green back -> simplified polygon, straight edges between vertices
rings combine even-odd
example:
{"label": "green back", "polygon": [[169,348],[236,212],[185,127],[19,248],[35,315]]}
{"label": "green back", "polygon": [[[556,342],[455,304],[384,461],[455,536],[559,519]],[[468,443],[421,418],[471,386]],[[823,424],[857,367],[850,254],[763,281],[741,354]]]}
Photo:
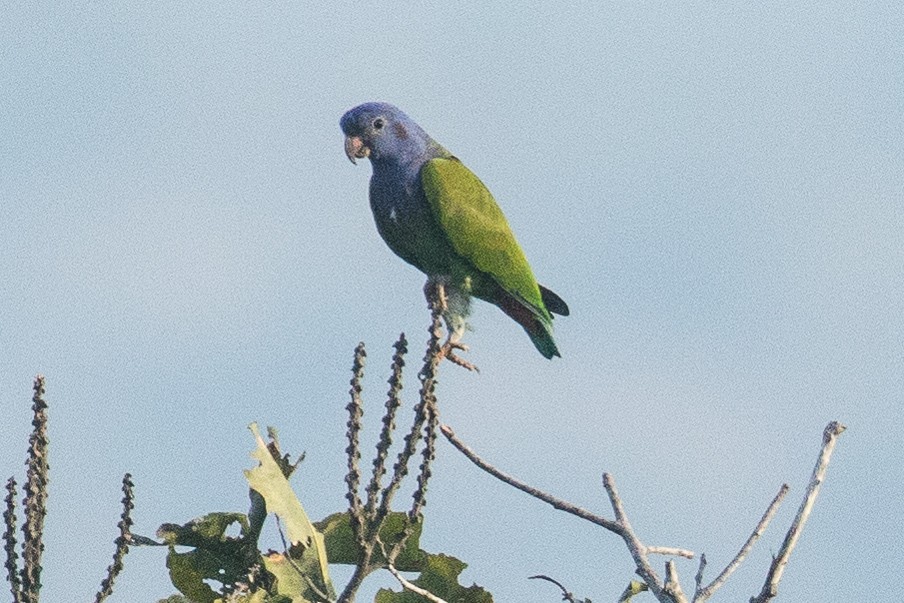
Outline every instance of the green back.
{"label": "green back", "polygon": [[[421,179],[427,199],[442,230],[448,238],[455,252],[484,275],[491,278],[506,291],[524,303],[546,323],[551,317],[542,300],[539,287],[526,258],[501,210],[484,184],[465,166],[457,159],[436,158],[426,162],[421,171]],[[479,283],[475,283],[474,294],[480,296]]]}

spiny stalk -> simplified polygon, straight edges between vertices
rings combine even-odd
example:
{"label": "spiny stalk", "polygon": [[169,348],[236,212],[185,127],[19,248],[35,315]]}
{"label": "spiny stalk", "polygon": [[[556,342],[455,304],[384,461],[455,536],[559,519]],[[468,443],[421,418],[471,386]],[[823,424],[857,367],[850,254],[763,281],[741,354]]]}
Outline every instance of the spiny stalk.
{"label": "spiny stalk", "polygon": [[131,530],[132,523],[131,512],[134,508],[133,484],[130,473],[126,473],[123,478],[122,487],[123,497],[121,501],[123,508],[118,525],[119,535],[115,540],[116,549],[113,558],[113,562],[107,569],[107,575],[102,581],[100,590],[96,596],[95,603],[101,603],[112,593],[114,580],[121,572],[124,566],[124,558],[129,550],[129,545],[132,539]]}
{"label": "spiny stalk", "polygon": [[43,538],[44,521],[46,516],[46,507],[49,464],[48,465],[47,405],[43,398],[45,391],[45,381],[43,376],[38,375],[34,382],[32,433],[29,440],[24,506],[25,521],[22,528],[23,536],[23,567],[21,571],[21,584],[25,600],[31,603],[37,603],[40,589],[41,557],[44,549]]}

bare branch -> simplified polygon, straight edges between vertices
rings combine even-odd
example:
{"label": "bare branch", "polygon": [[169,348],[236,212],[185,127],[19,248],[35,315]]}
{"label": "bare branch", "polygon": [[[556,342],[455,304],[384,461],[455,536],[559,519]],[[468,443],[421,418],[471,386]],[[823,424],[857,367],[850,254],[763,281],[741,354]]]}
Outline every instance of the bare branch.
{"label": "bare branch", "polygon": [[447,440],[477,466],[498,479],[558,509],[572,514],[604,528],[620,536],[626,544],[636,564],[637,572],[644,580],[649,588],[660,601],[669,601],[682,602],[686,600],[678,585],[674,592],[665,592],[663,584],[649,563],[647,556],[649,553],[673,555],[693,558],[693,552],[682,549],[666,547],[647,547],[635,536],[615,486],[614,479],[608,474],[604,474],[604,484],[616,517],[615,521],[609,520],[531,486],[501,471],[483,459],[457,437],[449,425],[443,425],[439,428]]}
{"label": "bare branch", "polygon": [[625,511],[613,478],[610,474],[606,473],[603,476],[603,484],[611,503],[620,529],[618,533],[624,541],[636,565],[636,572],[644,581],[658,600],[663,601],[663,595],[669,595],[664,589],[664,585],[650,564],[646,554],[646,550],[633,531]]}
{"label": "bare branch", "polygon": [[622,533],[622,528],[618,523],[595,514],[580,507],[535,488],[503,472],[481,458],[475,452],[456,436],[451,427],[447,425],[441,425],[440,430],[450,443],[466,456],[469,460],[483,470],[499,480],[536,498],[552,506],[557,509],[574,515],[591,522],[619,535]]}
{"label": "bare branch", "polygon": [[687,599],[682,590],[675,565],[674,560],[669,560],[666,564],[666,578],[663,590],[666,593],[677,603],[686,603]]}
{"label": "bare branch", "polygon": [[702,587],[703,573],[706,564],[705,556],[701,556],[701,563],[696,578],[697,587],[693,601],[697,603],[703,603],[719,589],[744,560],[755,543],[764,532],[766,528],[773,518],[789,489],[788,484],[783,484],[763,515],[755,528],[737,554],[714,580],[707,587]]}
{"label": "bare branch", "polygon": [[646,546],[645,549],[647,554],[654,554],[668,556],[682,557],[688,559],[692,559],[695,557],[695,553],[689,550],[673,547],[651,546]]}
{"label": "bare branch", "polygon": [[[337,603],[354,603],[357,592],[364,580],[374,569],[371,565],[362,558],[356,566],[352,576],[340,595],[337,599]],[[367,556],[369,560],[370,555]]]}
{"label": "bare branch", "polygon": [[827,470],[828,465],[839,435],[847,428],[837,421],[832,421],[826,427],[823,433],[822,447],[812,474],[806,493],[793,522],[787,533],[777,556],[774,557],[762,589],[758,596],[750,598],[750,603],[766,603],[776,596],[778,585],[782,578],[786,566],[791,554],[795,548],[805,524],[811,512]]}
{"label": "bare branch", "polygon": [[569,591],[558,581],[546,575],[535,575],[528,578],[529,579],[541,579],[549,582],[559,587],[562,592],[562,600],[571,603],[589,603],[589,600],[581,601],[575,598],[574,594]]}
{"label": "bare branch", "polygon": [[694,602],[696,603],[698,599],[700,591],[703,589],[703,578],[705,569],[707,565],[707,559],[705,553],[701,553],[698,570],[695,576],[695,595]]}
{"label": "bare branch", "polygon": [[421,596],[434,603],[447,603],[445,600],[416,585],[404,578],[391,562],[387,566],[387,568],[390,572],[399,582],[403,588]]}

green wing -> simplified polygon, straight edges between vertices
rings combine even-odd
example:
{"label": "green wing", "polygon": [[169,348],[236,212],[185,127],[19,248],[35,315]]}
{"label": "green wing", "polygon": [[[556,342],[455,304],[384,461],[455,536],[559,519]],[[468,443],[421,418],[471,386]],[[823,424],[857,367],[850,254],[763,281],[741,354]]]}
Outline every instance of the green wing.
{"label": "green wing", "polygon": [[[501,210],[484,184],[457,159],[436,158],[427,162],[421,170],[421,178],[426,197],[441,229],[448,238],[455,252],[485,276],[489,277],[504,290],[524,304],[546,324],[552,319],[543,302],[539,287],[526,258]],[[488,291],[480,291],[481,283],[474,282],[474,294],[484,298]]]}

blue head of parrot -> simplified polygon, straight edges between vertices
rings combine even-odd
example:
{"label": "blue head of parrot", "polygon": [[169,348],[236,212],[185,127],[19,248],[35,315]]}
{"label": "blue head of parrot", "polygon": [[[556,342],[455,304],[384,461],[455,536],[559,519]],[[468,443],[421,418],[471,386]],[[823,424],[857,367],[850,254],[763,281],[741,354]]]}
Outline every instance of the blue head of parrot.
{"label": "blue head of parrot", "polygon": [[372,162],[394,161],[400,163],[414,162],[425,155],[431,138],[402,111],[393,105],[381,102],[368,102],[352,108],[343,115],[340,121],[340,126],[345,136],[345,153],[351,162],[356,164],[356,159],[370,158]]}

